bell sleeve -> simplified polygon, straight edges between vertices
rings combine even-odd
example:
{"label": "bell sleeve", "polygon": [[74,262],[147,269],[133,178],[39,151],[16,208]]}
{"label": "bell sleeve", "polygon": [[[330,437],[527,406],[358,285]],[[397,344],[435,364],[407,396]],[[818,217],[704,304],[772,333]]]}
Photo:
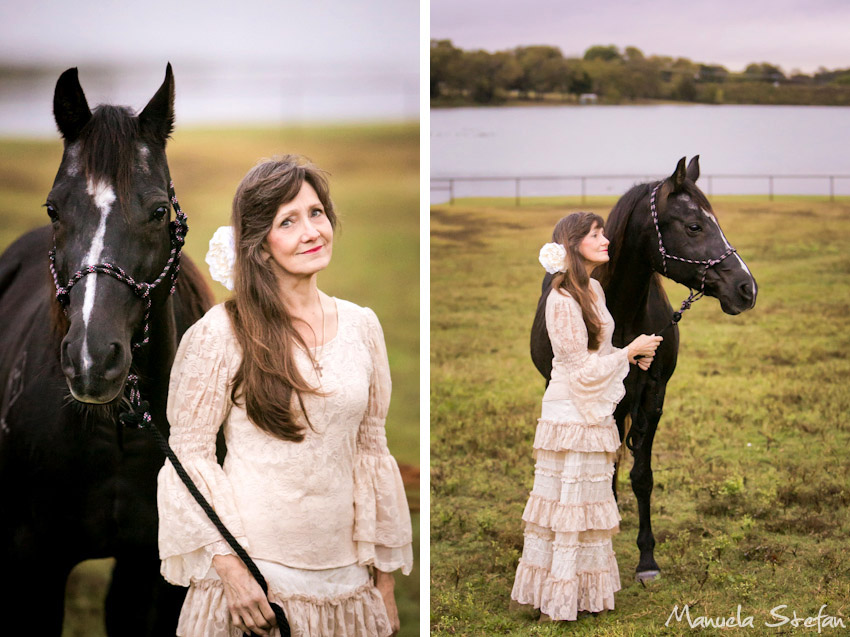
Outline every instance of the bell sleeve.
{"label": "bell sleeve", "polygon": [[[228,362],[233,361],[235,344],[221,325],[217,325],[210,315],[214,310],[185,333],[178,349],[170,377],[167,412],[170,429],[170,445],[194,483],[238,541],[247,548],[242,525],[232,487],[215,454],[217,433],[228,413],[231,375]],[[158,475],[159,548],[162,575],[168,582],[187,587],[192,580],[205,578],[215,555],[234,553],[181,481],[168,459]]]}
{"label": "bell sleeve", "polygon": [[[597,351],[588,351],[588,335],[579,304],[574,299],[555,290],[550,294],[546,308],[546,323],[555,358],[564,361],[565,379],[575,406],[588,424],[594,425],[611,415],[625,393],[623,381],[629,372],[628,349],[612,348],[613,352],[602,355]],[[601,287],[596,294],[602,294]]]}
{"label": "bell sleeve", "polygon": [[406,575],[411,571],[413,560],[411,520],[403,484],[398,466],[388,449],[385,431],[385,421],[390,401],[391,381],[384,337],[379,321],[372,310],[366,308],[365,337],[372,359],[372,370],[367,408],[358,430],[354,474],[354,493],[355,515],[354,539],[356,543],[359,563],[373,566],[379,570],[389,572],[399,569]]}

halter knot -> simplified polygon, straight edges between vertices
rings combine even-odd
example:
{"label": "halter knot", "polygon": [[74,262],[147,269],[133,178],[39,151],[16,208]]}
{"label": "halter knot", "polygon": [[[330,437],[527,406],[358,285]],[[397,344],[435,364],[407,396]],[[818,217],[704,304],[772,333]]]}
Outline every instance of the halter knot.
{"label": "halter knot", "polygon": [[142,428],[153,421],[150,412],[150,405],[148,401],[142,399],[139,387],[139,378],[137,374],[129,373],[127,379],[128,398],[130,405],[130,411],[124,413],[119,416],[119,420],[123,426],[133,428]]}

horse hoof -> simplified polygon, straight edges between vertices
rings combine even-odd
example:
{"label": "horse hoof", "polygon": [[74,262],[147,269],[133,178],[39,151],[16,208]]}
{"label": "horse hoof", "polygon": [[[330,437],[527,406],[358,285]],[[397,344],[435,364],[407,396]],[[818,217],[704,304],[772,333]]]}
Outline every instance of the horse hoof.
{"label": "horse hoof", "polygon": [[642,571],[636,572],[635,579],[636,582],[643,583],[649,582],[654,580],[660,576],[660,570],[648,570],[646,571]]}

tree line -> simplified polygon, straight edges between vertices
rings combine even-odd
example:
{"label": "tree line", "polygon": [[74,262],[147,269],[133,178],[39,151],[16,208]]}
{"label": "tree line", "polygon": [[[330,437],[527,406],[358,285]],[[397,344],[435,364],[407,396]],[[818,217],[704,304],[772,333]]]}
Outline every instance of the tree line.
{"label": "tree line", "polygon": [[611,104],[658,100],[699,103],[738,104],[850,105],[850,68],[841,70],[820,69],[812,75],[795,70],[787,74],[778,66],[765,62],[749,64],[741,73],[732,72],[721,65],[695,62],[687,58],[654,55],[646,57],[639,48],[630,46],[622,50],[613,45],[589,47],[581,58],[564,56],[559,48],[545,45],[527,46],[492,53],[484,50],[465,50],[455,47],[450,40],[432,39],[430,45],[430,96],[433,105],[465,103],[496,104],[519,100],[552,100],[564,102],[594,101]]}

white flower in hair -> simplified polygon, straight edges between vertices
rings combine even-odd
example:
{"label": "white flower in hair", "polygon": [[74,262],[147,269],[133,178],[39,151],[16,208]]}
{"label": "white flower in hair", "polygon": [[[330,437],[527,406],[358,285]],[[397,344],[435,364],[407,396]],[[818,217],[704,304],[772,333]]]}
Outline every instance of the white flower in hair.
{"label": "white flower in hair", "polygon": [[551,242],[543,245],[539,254],[539,261],[548,274],[566,271],[566,251],[563,245]]}
{"label": "white flower in hair", "polygon": [[232,226],[222,226],[216,230],[209,243],[209,250],[206,255],[205,260],[209,267],[212,279],[223,284],[229,290],[233,291],[233,273],[235,262],[235,240]]}

